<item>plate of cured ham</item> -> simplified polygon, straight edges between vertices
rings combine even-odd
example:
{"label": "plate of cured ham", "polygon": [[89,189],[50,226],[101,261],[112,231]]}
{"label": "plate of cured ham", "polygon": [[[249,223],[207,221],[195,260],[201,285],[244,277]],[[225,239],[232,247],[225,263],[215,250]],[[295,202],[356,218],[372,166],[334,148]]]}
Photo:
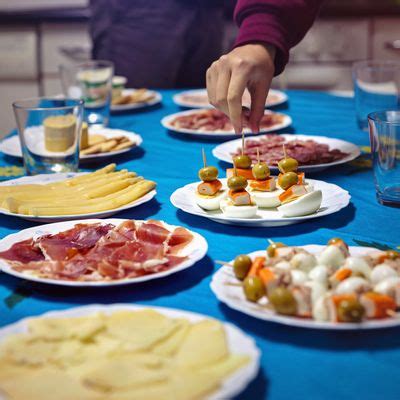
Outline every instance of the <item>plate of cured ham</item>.
{"label": "plate of cured ham", "polygon": [[201,235],[178,226],[173,226],[161,221],[153,220],[145,221],[117,219],[68,221],[30,228],[8,236],[0,241],[0,269],[4,272],[23,279],[50,284],[69,286],[110,286],[141,282],[164,277],[190,267],[205,256],[208,247],[206,241]]}
{"label": "plate of cured ham", "polygon": [[386,328],[400,325],[400,275],[400,253],[392,250],[382,251],[373,248],[349,246],[339,238],[334,238],[324,245],[288,246],[270,241],[270,246],[265,250],[240,255],[225,264],[213,275],[211,289],[220,301],[234,309],[259,319],[298,327],[319,329],[349,330]]}
{"label": "plate of cured ham", "polygon": [[[173,96],[173,101],[178,105],[182,107],[191,108],[212,108],[212,106],[208,100],[207,89],[196,89],[180,92]],[[278,90],[270,89],[267,96],[265,107],[273,107],[284,103],[288,100],[288,96],[283,92]],[[245,107],[250,107],[251,100],[250,99],[250,93],[246,90],[243,96],[242,103]]]}
{"label": "plate of cured ham", "polygon": [[[232,125],[228,117],[220,111],[215,109],[198,109],[179,112],[165,117],[161,120],[161,124],[167,129],[179,133],[198,136],[215,137],[232,137],[236,136]],[[260,133],[265,133],[275,131],[286,128],[292,124],[292,118],[285,114],[272,112],[267,110],[261,120],[260,125]],[[253,134],[250,128],[246,127],[242,130],[246,135]]]}
{"label": "plate of cured ham", "polygon": [[[245,144],[246,154],[249,155],[254,163],[257,161],[257,150],[259,153],[260,160],[267,163],[272,171],[278,171],[278,162],[283,156],[283,146],[284,144],[288,156],[294,158],[298,161],[300,170],[307,172],[317,172],[333,166],[346,163],[355,159],[360,155],[360,151],[359,147],[352,143],[342,140],[323,136],[292,134],[269,134],[246,139]],[[213,149],[213,155],[220,160],[228,163],[232,163],[232,158],[241,153],[241,148],[242,144],[241,139],[236,139],[220,144]]]}

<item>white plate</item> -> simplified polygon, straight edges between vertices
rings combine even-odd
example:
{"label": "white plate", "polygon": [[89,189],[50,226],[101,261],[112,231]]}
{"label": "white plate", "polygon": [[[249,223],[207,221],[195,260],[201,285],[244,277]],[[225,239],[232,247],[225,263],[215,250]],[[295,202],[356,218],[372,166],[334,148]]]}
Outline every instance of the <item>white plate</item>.
{"label": "white plate", "polygon": [[[172,125],[172,122],[176,117],[189,115],[198,113],[207,110],[205,109],[194,109],[180,112],[166,116],[161,120],[161,124],[167,129],[175,132],[185,134],[203,137],[238,137],[233,130],[229,131],[216,130],[214,131],[196,130],[192,129],[178,128]],[[275,131],[280,130],[286,128],[292,124],[292,120],[290,116],[282,113],[276,113],[283,115],[284,118],[282,122],[274,125],[268,128],[260,129],[260,133],[266,133]],[[249,128],[245,128],[244,131],[245,135],[254,135]],[[265,113],[266,114],[274,113],[272,111],[266,110]]]}
{"label": "white plate", "polygon": [[[290,134],[281,134],[281,136],[287,140],[314,140],[315,142],[329,145],[329,149],[336,149],[349,154],[345,158],[329,163],[301,166],[299,169],[306,172],[317,172],[336,165],[346,163],[355,159],[360,155],[360,151],[359,147],[350,142],[323,136]],[[232,153],[236,152],[238,148],[242,148],[241,139],[235,139],[221,144],[215,147],[212,151],[213,155],[218,159],[226,162],[232,164]],[[250,139],[256,141],[261,139],[266,136],[261,136],[257,137],[253,137]],[[277,166],[270,166],[271,171],[278,171]]]}
{"label": "white plate", "polygon": [[[89,162],[98,159],[102,159],[128,152],[133,148],[140,146],[143,140],[142,140],[141,136],[135,133],[123,130],[106,128],[98,129],[89,128],[89,134],[101,134],[107,138],[111,138],[119,136],[124,136],[134,142],[135,146],[128,148],[110,152],[87,155],[80,155],[80,162]],[[14,135],[7,138],[0,142],[0,151],[7,155],[19,158],[22,158],[22,153],[19,136],[18,135]],[[43,135],[37,135],[37,137],[43,139],[38,141],[38,148],[41,148],[41,153],[45,152]],[[52,152],[47,155],[52,155]]]}
{"label": "white plate", "polygon": [[[252,338],[236,327],[232,324],[224,322],[223,325],[227,339],[229,351],[232,353],[245,355],[249,357],[249,363],[244,366],[223,380],[221,387],[207,398],[209,400],[231,399],[243,391],[256,376],[259,370],[260,358],[260,352]],[[193,323],[212,318],[201,314],[175,309],[161,307],[132,305],[128,304],[121,304],[105,305],[96,304],[87,306],[77,307],[61,311],[55,311],[44,313],[39,317],[52,318],[78,317],[92,314],[98,312],[102,312],[108,314],[122,310],[136,311],[150,308],[170,318],[185,318]],[[28,332],[28,324],[32,318],[25,318],[15,323],[7,326],[0,329],[0,341],[4,341],[8,337],[15,334]]]}
{"label": "white plate", "polygon": [[[178,105],[182,107],[193,108],[213,108],[213,106],[209,104],[208,100],[207,89],[196,89],[192,90],[185,91],[178,93],[173,96],[173,101]],[[273,107],[285,103],[288,99],[287,94],[283,92],[278,90],[270,89],[268,97],[266,103],[266,107]],[[185,99],[185,96],[194,96],[199,97],[199,101],[193,101],[189,99]]]}
{"label": "white plate", "polygon": [[[176,255],[185,256],[189,258],[180,264],[168,270],[135,278],[107,281],[73,281],[52,279],[35,276],[35,275],[14,270],[6,260],[0,259],[0,270],[6,273],[22,279],[49,284],[65,286],[85,287],[94,286],[98,287],[122,285],[147,281],[164,277],[186,269],[192,266],[206,255],[208,248],[207,242],[202,236],[195,232],[189,231],[193,236],[193,240]],[[99,223],[103,225],[108,224],[114,224],[116,227],[127,219],[97,219],[69,221],[42,225],[26,229],[14,234],[9,235],[0,241],[0,251],[4,251],[10,248],[13,244],[33,237],[37,237],[49,234],[55,234],[73,228],[75,224],[84,223],[84,224]],[[177,227],[166,223],[162,221],[164,225],[167,229],[172,230]]]}
{"label": "white plate", "polygon": [[[31,221],[44,223],[47,222],[55,222],[86,218],[105,218],[124,210],[136,207],[151,200],[156,194],[156,190],[154,189],[142,197],[121,207],[114,209],[100,212],[83,214],[56,216],[28,216],[23,214],[13,213],[6,210],[0,207],[0,214],[18,217]],[[86,174],[87,173],[56,173],[54,174],[41,174],[33,176],[27,176],[3,182],[0,182],[0,186],[13,186],[29,184],[45,184],[53,182],[57,182],[63,180]]]}
{"label": "white plate", "polygon": [[[220,210],[212,211],[207,211],[198,206],[195,200],[195,193],[197,186],[200,182],[192,183],[178,189],[172,194],[170,200],[174,206],[190,214],[201,216],[223,224],[238,225],[252,227],[272,227],[289,225],[328,215],[337,212],[348,205],[350,200],[350,196],[348,192],[336,185],[322,181],[310,179],[305,179],[313,185],[315,190],[322,190],[322,201],[321,208],[315,213],[309,215],[298,217],[284,217],[275,209],[258,209],[257,214],[254,218],[233,218],[225,216]],[[226,179],[220,179],[224,187],[226,187]]]}
{"label": "white plate", "polygon": [[[115,112],[122,111],[141,109],[156,105],[162,101],[162,96],[159,92],[151,90],[147,90],[148,95],[149,94],[153,94],[154,96],[151,100],[144,102],[132,103],[128,104],[116,105],[111,105],[111,111]],[[122,93],[123,97],[131,94],[135,92],[137,89],[124,89]]]}
{"label": "white plate", "polygon": [[[238,281],[234,275],[231,267],[223,266],[213,275],[210,287],[219,300],[234,309],[263,320],[274,322],[297,327],[319,329],[344,330],[375,329],[391,327],[400,325],[400,318],[390,318],[379,320],[371,320],[360,323],[340,323],[317,321],[311,319],[291,317],[280,315],[265,307],[267,301],[263,304],[253,303],[246,300],[241,287],[237,285]],[[352,256],[361,256],[378,250],[367,247],[360,247],[350,246],[350,252]],[[314,254],[318,253],[326,246],[316,245],[309,245],[305,246],[298,246]],[[265,250],[250,253],[249,257],[265,256]]]}

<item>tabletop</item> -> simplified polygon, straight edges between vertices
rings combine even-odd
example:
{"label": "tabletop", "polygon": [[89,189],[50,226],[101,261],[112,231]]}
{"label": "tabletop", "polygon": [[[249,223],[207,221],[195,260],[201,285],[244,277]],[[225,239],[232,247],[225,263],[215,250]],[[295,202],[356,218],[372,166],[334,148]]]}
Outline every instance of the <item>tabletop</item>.
{"label": "tabletop", "polygon": [[[209,288],[212,275],[218,267],[212,260],[230,260],[238,254],[264,249],[268,238],[291,245],[324,244],[332,237],[341,237],[350,245],[359,245],[396,248],[399,244],[400,213],[398,209],[382,206],[376,202],[372,173],[368,156],[363,156],[355,162],[310,175],[310,177],[337,184],[350,192],[352,198],[349,206],[335,214],[295,225],[271,228],[247,228],[224,225],[179,211],[172,206],[168,198],[175,189],[195,180],[201,160],[201,147],[205,149],[209,161],[224,169],[225,164],[213,159],[210,151],[219,141],[201,140],[167,132],[160,124],[161,117],[180,110],[172,101],[173,91],[163,91],[163,105],[139,112],[113,115],[109,126],[139,133],[144,139],[142,147],[113,160],[122,168],[133,170],[158,183],[156,199],[137,208],[118,214],[117,217],[138,219],[157,218],[175,225],[182,225],[204,235],[210,247],[207,256],[194,267],[159,280],[116,288],[81,289],[53,287],[25,282],[4,274],[0,274],[0,327],[25,317],[42,314],[47,311],[91,304],[134,303],[175,308],[201,313],[235,324],[254,338],[262,353],[261,368],[257,377],[237,399],[245,399],[343,399],[353,395],[364,400],[383,398],[387,400],[398,399],[400,394],[400,327],[375,331],[334,332],[288,327],[246,316],[219,303]],[[284,132],[329,136],[347,140],[361,146],[369,146],[368,134],[358,129],[356,125],[352,98],[333,96],[322,92],[300,91],[288,91],[289,103],[278,108],[293,118],[293,126]],[[0,217],[0,238],[35,224],[10,217]],[[0,155],[0,166],[16,165],[18,161]]]}

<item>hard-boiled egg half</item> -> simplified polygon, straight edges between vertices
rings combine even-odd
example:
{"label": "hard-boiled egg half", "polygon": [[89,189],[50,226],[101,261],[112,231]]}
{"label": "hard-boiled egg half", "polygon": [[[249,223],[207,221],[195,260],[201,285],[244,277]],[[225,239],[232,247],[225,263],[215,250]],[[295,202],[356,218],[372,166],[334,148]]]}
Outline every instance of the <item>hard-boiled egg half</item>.
{"label": "hard-boiled egg half", "polygon": [[285,217],[295,217],[307,215],[311,214],[315,212],[320,208],[322,200],[322,193],[319,189],[310,193],[305,194],[290,202],[283,204],[277,208],[280,213]]}

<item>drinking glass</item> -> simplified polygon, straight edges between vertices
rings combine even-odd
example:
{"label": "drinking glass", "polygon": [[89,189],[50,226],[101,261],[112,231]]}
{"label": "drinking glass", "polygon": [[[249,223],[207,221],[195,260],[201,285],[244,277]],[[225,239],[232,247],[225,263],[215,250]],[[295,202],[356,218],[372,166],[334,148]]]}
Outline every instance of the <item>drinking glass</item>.
{"label": "drinking glass", "polygon": [[83,113],[83,101],[74,99],[45,98],[41,97],[15,101],[13,105],[26,173],[32,175],[43,173],[78,171],[80,138]]}
{"label": "drinking glass", "polygon": [[109,125],[110,108],[112,88],[112,79],[114,71],[114,67],[112,62],[100,60],[93,60],[81,64],[73,65],[64,65],[60,66],[60,74],[63,91],[65,96],[70,98],[81,99],[84,101],[84,120],[90,126],[94,128],[103,128]]}
{"label": "drinking glass", "polygon": [[400,62],[390,61],[367,60],[354,63],[352,68],[355,97],[355,107],[358,126],[364,130],[368,130],[368,122],[367,117],[369,113],[378,110],[386,110],[397,109],[399,106],[400,80]]}
{"label": "drinking glass", "polygon": [[372,112],[368,116],[374,176],[377,199],[381,204],[400,207],[400,110],[392,111]]}

